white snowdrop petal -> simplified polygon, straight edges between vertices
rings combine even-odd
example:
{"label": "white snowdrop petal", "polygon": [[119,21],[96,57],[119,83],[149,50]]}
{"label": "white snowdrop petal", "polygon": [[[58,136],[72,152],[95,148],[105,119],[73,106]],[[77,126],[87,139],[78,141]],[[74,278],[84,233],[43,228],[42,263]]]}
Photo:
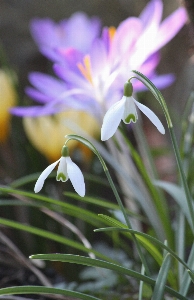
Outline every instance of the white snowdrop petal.
{"label": "white snowdrop petal", "polygon": [[59,158],[59,160],[55,162],[50,165],[42,172],[37,181],[34,188],[34,192],[37,193],[41,190],[44,184],[45,179],[46,179],[53,170],[60,160]]}
{"label": "white snowdrop petal", "polygon": [[67,169],[67,173],[72,184],[76,192],[82,197],[86,196],[85,195],[85,184],[83,175],[79,167],[72,161],[70,157],[66,157]]}
{"label": "white snowdrop petal", "polygon": [[131,122],[136,123],[136,122],[138,118],[136,107],[136,105],[135,105],[133,97],[127,97],[126,100],[125,104],[125,108],[124,112],[123,117],[122,119],[125,124],[130,124]]}
{"label": "white snowdrop petal", "polygon": [[152,110],[151,110],[146,106],[140,103],[134,99],[134,101],[137,106],[149,119],[156,127],[161,134],[165,134],[165,130],[164,127],[159,119],[154,113]]}
{"label": "white snowdrop petal", "polygon": [[122,118],[124,113],[126,97],[124,95],[121,100],[117,102],[113,105],[110,108],[107,112],[104,117],[102,126],[101,131],[101,140],[103,141],[107,140],[113,136],[117,129]]}
{"label": "white snowdrop petal", "polygon": [[57,173],[56,180],[58,181],[62,180],[60,181],[65,182],[68,180],[67,168],[66,157],[61,157],[58,168]]}

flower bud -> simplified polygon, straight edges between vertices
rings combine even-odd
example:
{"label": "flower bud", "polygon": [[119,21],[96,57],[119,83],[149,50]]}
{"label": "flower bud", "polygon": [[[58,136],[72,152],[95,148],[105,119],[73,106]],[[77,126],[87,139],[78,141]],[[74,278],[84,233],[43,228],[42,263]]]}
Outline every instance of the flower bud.
{"label": "flower bud", "polygon": [[124,96],[129,97],[131,97],[133,92],[133,87],[131,82],[127,81],[124,85]]}
{"label": "flower bud", "polygon": [[67,146],[63,146],[61,153],[62,157],[68,157],[69,155],[69,150]]}

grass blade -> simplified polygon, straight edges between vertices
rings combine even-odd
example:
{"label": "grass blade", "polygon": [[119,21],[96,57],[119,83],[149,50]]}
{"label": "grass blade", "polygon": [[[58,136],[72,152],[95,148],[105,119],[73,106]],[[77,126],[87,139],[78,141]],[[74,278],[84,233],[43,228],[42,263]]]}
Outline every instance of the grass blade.
{"label": "grass blade", "polygon": [[163,263],[160,269],[156,282],[154,289],[153,295],[152,296],[152,300],[162,300],[164,295],[165,290],[165,286],[168,274],[170,268],[171,258],[170,254],[167,254],[164,259]]}
{"label": "grass blade", "polygon": [[[141,280],[150,285],[155,286],[155,280],[147,276],[143,275],[140,273],[115,264],[97,259],[92,259],[90,258],[77,255],[65,254],[36,254],[38,255],[33,255],[29,257],[32,259],[38,259],[54,261],[67,262],[71,263],[84,265],[88,266],[104,268],[107,269],[112,270],[124,275],[127,275],[141,281]],[[188,300],[187,298],[180,294],[176,291],[167,286],[165,286],[165,291],[181,300]]]}
{"label": "grass blade", "polygon": [[40,286],[21,286],[19,287],[14,287],[4,288],[0,289],[0,294],[1,296],[17,294],[43,294],[62,295],[71,297],[75,297],[76,299],[89,300],[99,300],[101,299],[91,296],[81,293],[73,291],[62,289],[48,287]]}

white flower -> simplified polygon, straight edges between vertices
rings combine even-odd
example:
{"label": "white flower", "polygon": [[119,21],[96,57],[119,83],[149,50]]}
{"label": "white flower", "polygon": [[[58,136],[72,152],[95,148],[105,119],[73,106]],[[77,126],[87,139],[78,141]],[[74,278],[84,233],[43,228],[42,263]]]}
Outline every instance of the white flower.
{"label": "white flower", "polygon": [[[42,172],[37,181],[34,188],[34,192],[37,193],[42,189],[45,180],[53,170],[58,163],[59,163],[56,179],[58,181],[66,182],[69,178],[75,190],[79,195],[83,197],[85,194],[85,187],[84,178],[82,173],[80,169],[71,159],[67,154],[67,148],[65,145],[62,150],[62,157],[58,160],[50,165]],[[64,151],[65,148],[65,155],[63,155]]]}
{"label": "white flower", "polygon": [[105,115],[104,117],[102,126],[101,131],[101,140],[103,141],[107,140],[113,136],[117,129],[122,119],[125,124],[130,124],[131,122],[135,123],[137,121],[138,117],[137,113],[136,106],[149,118],[152,123],[156,126],[160,133],[164,134],[165,130],[162,124],[157,116],[146,106],[142,104],[135,100],[132,96],[132,84],[129,82],[127,82],[124,87],[124,95],[121,100],[112,105]]}

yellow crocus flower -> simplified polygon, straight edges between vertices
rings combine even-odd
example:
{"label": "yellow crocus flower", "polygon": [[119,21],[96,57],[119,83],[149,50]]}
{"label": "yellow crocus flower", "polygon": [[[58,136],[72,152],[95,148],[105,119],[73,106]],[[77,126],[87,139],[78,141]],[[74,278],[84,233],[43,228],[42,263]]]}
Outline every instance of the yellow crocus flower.
{"label": "yellow crocus flower", "polygon": [[11,114],[9,113],[9,109],[14,106],[16,105],[17,94],[16,94],[11,77],[8,72],[7,72],[2,69],[0,69],[0,143],[1,143],[5,142],[9,134]]}
{"label": "yellow crocus flower", "polygon": [[[62,112],[53,116],[43,116],[35,118],[29,117],[23,118],[23,123],[26,134],[33,146],[41,153],[51,162],[56,161],[60,155],[61,149],[64,144],[65,139],[65,135],[69,134],[73,134],[77,133],[67,127],[65,122],[69,122],[67,121],[70,120],[76,124],[76,125],[90,135],[94,137],[98,136],[100,129],[99,125],[95,119],[89,114],[83,111],[70,110]],[[71,151],[80,146],[77,141],[71,141],[68,146],[70,151]],[[81,150],[85,156],[89,156],[87,149],[83,149],[81,146]]]}

